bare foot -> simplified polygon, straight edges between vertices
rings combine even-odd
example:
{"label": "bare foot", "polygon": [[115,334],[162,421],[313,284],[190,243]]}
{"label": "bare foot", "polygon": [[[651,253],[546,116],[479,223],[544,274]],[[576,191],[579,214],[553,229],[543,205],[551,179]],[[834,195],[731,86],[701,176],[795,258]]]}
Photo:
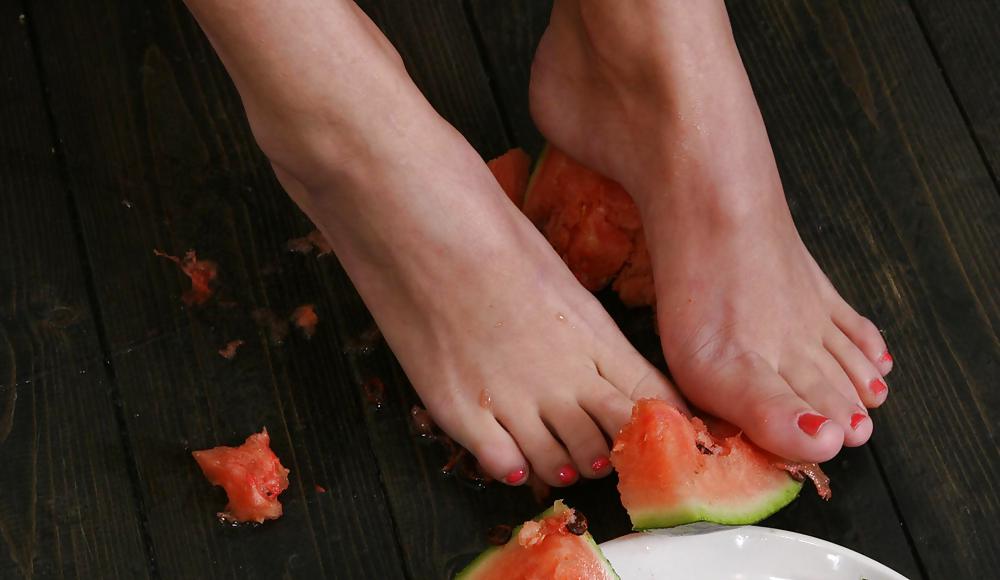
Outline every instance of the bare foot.
{"label": "bare foot", "polygon": [[723,1],[651,0],[626,4],[586,0],[556,0],[551,21],[534,59],[530,97],[533,115],[541,131],[560,149],[622,183],[640,206],[653,263],[662,346],[673,377],[692,403],[741,427],[758,444],[790,459],[810,461],[830,460],[843,445],[858,446],[869,439],[873,426],[866,409],[880,405],[888,394],[883,377],[893,364],[878,329],[841,298],[803,245],[788,210],[766,132],[733,39]]}
{"label": "bare foot", "polygon": [[[682,403],[663,376],[633,349],[598,302],[582,287],[527,219],[511,204],[477,153],[431,108],[407,76],[396,54],[368,19],[350,2],[317,2],[308,12],[277,8],[257,0],[214,19],[196,10],[240,88],[254,131],[283,185],[326,235],[437,425],[476,456],[490,476],[513,485],[526,482],[529,467],[550,485],[567,485],[582,477],[600,477],[609,473],[607,440],[629,417],[632,399],[653,396]],[[252,46],[270,47],[257,55]]]}

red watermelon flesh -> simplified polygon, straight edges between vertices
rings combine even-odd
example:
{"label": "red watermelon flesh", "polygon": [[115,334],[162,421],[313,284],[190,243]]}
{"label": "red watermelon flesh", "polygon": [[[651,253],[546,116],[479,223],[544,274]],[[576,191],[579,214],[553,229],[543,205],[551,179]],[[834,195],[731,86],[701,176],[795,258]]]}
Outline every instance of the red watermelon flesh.
{"label": "red watermelon flesh", "polygon": [[586,529],[586,520],[560,501],[556,501],[552,508],[514,530],[509,541],[505,544],[488,549],[457,575],[456,580],[526,580],[530,579],[563,580],[604,580],[619,579]]}
{"label": "red watermelon flesh", "polygon": [[504,191],[514,204],[520,207],[522,203],[529,179],[531,162],[529,156],[519,147],[508,151],[502,155],[487,162],[488,167]]}
{"label": "red watermelon flesh", "polygon": [[282,514],[282,507],[277,497],[289,486],[288,470],[281,465],[280,461],[270,448],[269,435],[265,428],[261,433],[250,435],[242,445],[236,448],[221,446],[191,453],[209,482],[225,489],[229,502],[223,512],[218,514],[221,519],[238,522],[262,522],[268,519],[278,519]]}
{"label": "red watermelon flesh", "polygon": [[[618,434],[610,459],[618,473],[621,499],[636,529],[662,528],[698,521],[708,521],[726,524],[744,524],[755,523],[776,512],[794,499],[802,488],[802,475],[822,474],[818,466],[787,462],[759,448],[729,425],[730,436],[721,434],[724,429],[713,429],[715,434],[697,417],[690,418],[668,403],[658,400],[643,400],[636,403],[630,421]],[[818,485],[821,495],[828,499],[829,488]]]}
{"label": "red watermelon flesh", "polygon": [[581,283],[591,291],[600,290],[617,276],[625,274],[623,301],[632,306],[652,304],[652,278],[643,268],[648,264],[639,211],[628,193],[617,183],[583,166],[553,146],[548,145],[539,159],[528,186],[522,210],[544,234]]}

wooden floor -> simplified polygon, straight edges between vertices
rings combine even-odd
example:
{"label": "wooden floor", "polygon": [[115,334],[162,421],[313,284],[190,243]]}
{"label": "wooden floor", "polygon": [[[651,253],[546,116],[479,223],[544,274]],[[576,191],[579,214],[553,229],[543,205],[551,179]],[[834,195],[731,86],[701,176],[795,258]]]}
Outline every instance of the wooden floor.
{"label": "wooden floor", "polygon": [[[528,490],[491,486],[483,491],[438,473],[448,454],[412,436],[407,417],[415,398],[387,347],[357,348],[372,321],[335,258],[290,254],[285,241],[311,231],[310,224],[281,191],[252,139],[236,91],[198,28],[178,0],[11,0],[0,5],[0,304],[0,578],[439,578],[451,575],[483,547],[488,527],[523,520],[540,509]],[[1000,413],[1000,19],[993,0],[871,0],[866,2],[734,0],[729,3],[735,33],[763,111],[795,217],[808,246],[851,303],[883,325],[897,363],[889,403],[874,413],[877,428],[871,444],[845,452],[827,466],[836,490],[829,505],[809,493],[765,523],[834,541],[876,558],[911,578],[989,578],[1000,568],[998,417]],[[532,50],[546,22],[548,3],[535,0],[366,0],[360,3],[396,45],[428,99],[487,159],[516,144],[537,151],[540,141],[527,113],[526,90]],[[229,529],[214,521],[224,494],[209,487],[189,456],[189,450],[237,442],[265,425],[293,477],[282,519],[256,529]],[[191,248],[220,265],[220,296],[204,307],[184,308],[179,297],[187,285],[174,264],[153,255],[154,248],[177,254]],[[629,529],[611,480],[566,489],[564,497],[587,514],[598,541],[621,535]],[[283,315],[302,303],[315,303],[321,322],[312,341],[295,334],[276,346],[252,323],[251,311],[265,307]],[[387,388],[381,409],[369,404],[360,384],[379,376]],[[221,345],[237,337],[247,342],[233,362],[216,354]],[[649,327],[624,315],[638,342],[649,344]]]}

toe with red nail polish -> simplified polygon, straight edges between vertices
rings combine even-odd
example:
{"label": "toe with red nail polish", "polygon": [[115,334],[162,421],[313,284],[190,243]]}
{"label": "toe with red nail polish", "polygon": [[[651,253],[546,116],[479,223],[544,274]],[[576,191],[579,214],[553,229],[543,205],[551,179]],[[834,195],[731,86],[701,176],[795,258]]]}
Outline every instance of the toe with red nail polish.
{"label": "toe with red nail polish", "polygon": [[826,417],[818,414],[810,413],[804,413],[799,416],[797,422],[800,429],[808,435],[815,437],[825,423],[826,423],[830,420]]}
{"label": "toe with red nail polish", "polygon": [[570,465],[565,465],[559,469],[557,474],[558,480],[562,483],[567,485],[572,483],[576,480],[578,475],[576,470]]}
{"label": "toe with red nail polish", "polygon": [[858,412],[851,415],[850,420],[850,425],[852,429],[856,430],[861,422],[867,418],[866,414]]}
{"label": "toe with red nail polish", "polygon": [[873,394],[877,397],[881,396],[888,388],[886,382],[881,378],[875,378],[869,383],[869,387]]}
{"label": "toe with red nail polish", "polygon": [[519,469],[509,473],[504,479],[505,482],[509,484],[515,484],[519,483],[525,479],[526,473],[524,469]]}
{"label": "toe with red nail polish", "polygon": [[605,456],[600,456],[595,459],[591,465],[591,468],[594,473],[599,473],[606,469],[610,464],[609,458]]}

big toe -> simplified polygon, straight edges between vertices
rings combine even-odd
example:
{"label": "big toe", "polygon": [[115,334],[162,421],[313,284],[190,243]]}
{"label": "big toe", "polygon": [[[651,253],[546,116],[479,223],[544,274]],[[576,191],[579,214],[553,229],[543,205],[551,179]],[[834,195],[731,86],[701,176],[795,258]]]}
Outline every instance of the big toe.
{"label": "big toe", "polygon": [[679,384],[695,405],[732,423],[743,430],[751,440],[768,451],[793,461],[820,462],[829,460],[839,452],[844,442],[844,432],[840,426],[798,395],[767,361],[755,353],[747,353],[730,361],[721,367],[691,380],[679,379]]}

